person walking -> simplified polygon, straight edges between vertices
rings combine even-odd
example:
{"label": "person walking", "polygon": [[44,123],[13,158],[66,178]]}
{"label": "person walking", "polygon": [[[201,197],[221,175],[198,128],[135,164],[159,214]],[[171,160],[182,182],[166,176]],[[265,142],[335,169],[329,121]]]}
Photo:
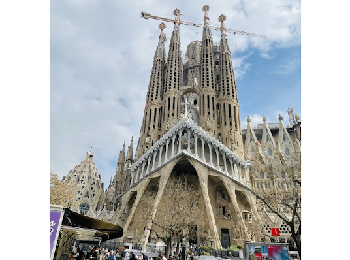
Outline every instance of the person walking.
{"label": "person walking", "polygon": [[131,260],[138,260],[135,255],[136,254],[132,253],[130,259]]}
{"label": "person walking", "polygon": [[114,251],[112,250],[111,249],[110,254],[108,258],[108,260],[116,260],[116,256],[114,255]]}

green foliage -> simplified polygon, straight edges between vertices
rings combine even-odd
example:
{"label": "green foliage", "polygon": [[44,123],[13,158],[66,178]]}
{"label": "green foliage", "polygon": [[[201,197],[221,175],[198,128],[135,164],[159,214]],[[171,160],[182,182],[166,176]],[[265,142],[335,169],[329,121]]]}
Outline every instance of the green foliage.
{"label": "green foliage", "polygon": [[209,252],[203,251],[199,253],[201,254],[199,255],[210,255]]}
{"label": "green foliage", "polygon": [[239,249],[242,249],[242,245],[237,245],[238,250]]}
{"label": "green foliage", "polygon": [[186,254],[187,255],[189,256],[193,254],[192,253],[191,251],[187,251]]}
{"label": "green foliage", "polygon": [[239,250],[238,246],[230,246],[229,249],[230,250],[238,251]]}
{"label": "green foliage", "polygon": [[200,246],[200,250],[201,249],[205,251],[213,250],[215,249],[209,246]]}

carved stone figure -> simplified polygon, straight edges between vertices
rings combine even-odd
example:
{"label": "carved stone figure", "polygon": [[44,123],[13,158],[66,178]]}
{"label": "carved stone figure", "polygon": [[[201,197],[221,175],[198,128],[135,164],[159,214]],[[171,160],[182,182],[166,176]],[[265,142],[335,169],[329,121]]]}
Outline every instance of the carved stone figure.
{"label": "carved stone figure", "polygon": [[212,122],[211,124],[209,116],[207,122],[206,120],[206,124],[207,132],[210,134],[212,134],[213,129],[212,128]]}

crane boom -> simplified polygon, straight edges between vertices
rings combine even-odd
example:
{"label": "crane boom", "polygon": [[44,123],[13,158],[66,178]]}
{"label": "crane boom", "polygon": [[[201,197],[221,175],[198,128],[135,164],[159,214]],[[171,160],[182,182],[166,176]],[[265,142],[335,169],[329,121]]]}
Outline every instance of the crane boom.
{"label": "crane boom", "polygon": [[[163,21],[175,23],[176,21],[176,20],[168,18],[152,15],[148,13],[144,12],[141,12],[141,17],[145,19],[149,19],[149,18],[157,20],[161,20]],[[226,32],[229,32],[235,34],[245,35],[249,36],[262,38],[267,39],[267,36],[265,35],[261,35],[253,33],[248,33],[244,31],[240,31],[232,29],[226,28]],[[204,27],[204,25],[190,22],[182,21],[181,20],[177,22],[180,24],[189,25],[197,27]],[[220,27],[210,26],[208,27],[215,30],[221,31],[221,29]]]}

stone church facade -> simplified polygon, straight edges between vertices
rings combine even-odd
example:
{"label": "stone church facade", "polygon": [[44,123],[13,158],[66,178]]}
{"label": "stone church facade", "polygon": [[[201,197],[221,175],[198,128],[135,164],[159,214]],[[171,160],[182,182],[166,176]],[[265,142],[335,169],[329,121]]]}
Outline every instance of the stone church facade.
{"label": "stone church facade", "polygon": [[[206,224],[196,226],[196,243],[205,244],[218,249],[240,244],[247,240],[261,241],[265,237],[250,229],[251,223],[259,223],[263,232],[268,234],[271,227],[281,227],[281,239],[289,239],[290,233],[285,224],[264,208],[257,200],[253,192],[274,189],[282,193],[287,191],[290,178],[286,169],[293,164],[300,164],[301,123],[297,114],[288,127],[284,126],[282,116],[277,124],[267,124],[265,116],[262,124],[253,130],[248,116],[246,129],[241,130],[240,109],[237,89],[230,50],[223,21],[220,44],[214,44],[206,13],[202,39],[188,44],[185,63],[182,59],[180,40],[180,23],[175,23],[169,45],[168,55],[166,55],[164,44],[165,36],[163,32],[165,26],[162,22],[159,27],[161,31],[153,60],[153,65],[147,92],[145,109],[135,156],[133,152],[133,137],[127,151],[124,143],[117,162],[116,172],[105,193],[98,172],[92,161],[93,153],[87,151],[87,158],[69,173],[66,179],[80,184],[76,196],[79,206],[75,211],[123,226],[124,236],[120,240],[141,243],[145,249],[147,242],[154,242],[151,235],[152,221],[156,216],[169,178],[185,172],[190,175],[189,181],[201,194],[200,204]],[[150,220],[142,222],[137,216],[142,215],[142,196],[149,190],[157,191]],[[272,166],[278,173],[270,171]]]}

